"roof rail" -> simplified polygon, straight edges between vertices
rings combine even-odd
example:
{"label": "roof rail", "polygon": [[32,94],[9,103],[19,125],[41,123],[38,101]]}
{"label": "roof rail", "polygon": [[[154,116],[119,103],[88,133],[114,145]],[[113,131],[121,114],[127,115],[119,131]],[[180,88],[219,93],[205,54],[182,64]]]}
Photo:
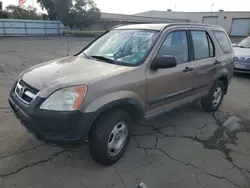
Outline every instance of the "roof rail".
{"label": "roof rail", "polygon": [[169,26],[176,25],[189,25],[193,26],[191,25],[196,26],[203,26],[214,27],[223,28],[221,26],[217,25],[206,24],[200,23],[191,23],[193,22],[180,23],[174,22],[176,23],[169,23],[168,27]]}

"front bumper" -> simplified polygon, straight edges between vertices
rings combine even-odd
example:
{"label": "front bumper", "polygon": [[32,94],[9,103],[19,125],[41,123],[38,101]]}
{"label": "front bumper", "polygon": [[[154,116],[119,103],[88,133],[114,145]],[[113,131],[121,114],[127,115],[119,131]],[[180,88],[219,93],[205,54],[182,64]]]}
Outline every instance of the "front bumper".
{"label": "front bumper", "polygon": [[44,100],[38,96],[29,106],[20,100],[13,91],[10,92],[9,103],[14,112],[16,116],[20,121],[23,126],[39,140],[51,143],[57,144],[61,144],[66,143],[64,144],[77,143],[83,143],[87,138],[89,129],[95,118],[95,113],[83,113],[79,111],[69,112],[50,111],[46,110],[41,110],[39,107]]}
{"label": "front bumper", "polygon": [[250,63],[235,62],[234,72],[245,73],[250,73]]}

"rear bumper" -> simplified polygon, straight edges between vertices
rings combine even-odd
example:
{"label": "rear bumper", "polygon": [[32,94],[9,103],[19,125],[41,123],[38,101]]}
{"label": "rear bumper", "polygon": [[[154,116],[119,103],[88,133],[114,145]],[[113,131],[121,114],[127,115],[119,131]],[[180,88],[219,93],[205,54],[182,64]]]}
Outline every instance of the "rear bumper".
{"label": "rear bumper", "polygon": [[39,108],[40,104],[45,100],[38,97],[31,103],[33,104],[28,105],[19,100],[15,93],[11,91],[9,99],[9,103],[16,116],[24,127],[31,133],[39,140],[47,142],[56,144],[60,144],[81,143],[87,140],[88,133],[89,129],[95,118],[95,113],[83,113],[79,111],[70,112],[66,112],[52,111],[42,110]]}
{"label": "rear bumper", "polygon": [[250,73],[250,63],[247,63],[235,62],[234,72],[243,73]]}
{"label": "rear bumper", "polygon": [[239,73],[245,73],[250,74],[250,70],[242,69],[234,69],[234,72]]}

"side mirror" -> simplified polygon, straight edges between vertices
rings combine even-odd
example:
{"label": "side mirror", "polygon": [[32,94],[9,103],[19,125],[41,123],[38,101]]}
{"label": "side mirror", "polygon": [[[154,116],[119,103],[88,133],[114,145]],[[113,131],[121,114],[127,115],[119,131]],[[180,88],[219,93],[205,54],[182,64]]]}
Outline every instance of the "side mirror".
{"label": "side mirror", "polygon": [[174,56],[166,55],[161,55],[163,56],[156,57],[151,66],[151,69],[155,70],[160,69],[169,68],[176,67],[177,65],[177,61],[175,57]]}

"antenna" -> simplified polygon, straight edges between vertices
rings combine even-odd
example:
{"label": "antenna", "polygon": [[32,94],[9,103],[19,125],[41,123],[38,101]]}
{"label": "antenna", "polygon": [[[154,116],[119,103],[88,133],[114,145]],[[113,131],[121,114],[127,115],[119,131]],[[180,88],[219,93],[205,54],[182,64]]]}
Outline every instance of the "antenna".
{"label": "antenna", "polygon": [[214,0],[212,0],[211,9],[211,13],[213,10],[214,4]]}
{"label": "antenna", "polygon": [[67,37],[66,36],[67,40],[67,56],[69,56],[69,48],[68,35],[69,35],[67,31],[67,35],[66,33]]}
{"label": "antenna", "polygon": [[69,38],[68,40],[69,36],[68,38],[69,34],[69,27],[67,26],[65,27],[66,41],[66,56],[69,56],[69,40],[68,42]]}

